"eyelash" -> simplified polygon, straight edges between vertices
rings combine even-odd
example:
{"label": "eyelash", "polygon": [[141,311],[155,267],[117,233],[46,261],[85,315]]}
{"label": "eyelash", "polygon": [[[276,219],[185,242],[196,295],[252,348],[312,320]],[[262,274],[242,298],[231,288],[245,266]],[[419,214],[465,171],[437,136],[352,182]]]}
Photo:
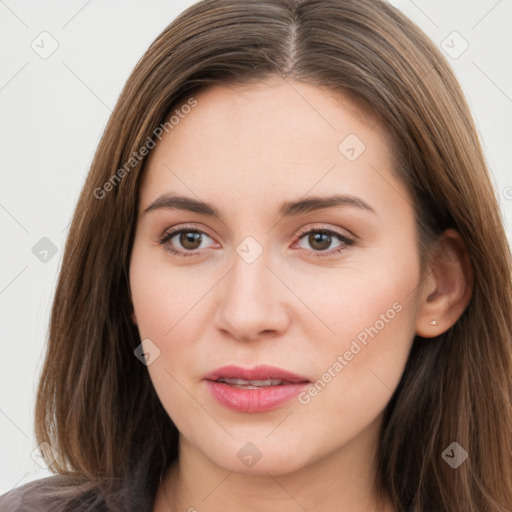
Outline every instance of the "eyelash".
{"label": "eyelash", "polygon": [[[342,233],[330,228],[314,228],[300,232],[294,245],[302,239],[306,235],[313,233],[319,233],[336,236],[343,244],[343,245],[329,251],[320,251],[306,250],[315,257],[321,258],[326,257],[349,250],[351,246],[356,242]],[[191,226],[185,226],[178,229],[166,232],[162,238],[158,242],[162,245],[166,245],[169,240],[178,234],[185,232],[191,232],[203,234],[209,237],[209,235],[203,231]],[[199,251],[189,251],[183,252],[175,249],[168,244],[165,248],[165,250],[176,256],[185,257],[195,256],[199,254]]]}

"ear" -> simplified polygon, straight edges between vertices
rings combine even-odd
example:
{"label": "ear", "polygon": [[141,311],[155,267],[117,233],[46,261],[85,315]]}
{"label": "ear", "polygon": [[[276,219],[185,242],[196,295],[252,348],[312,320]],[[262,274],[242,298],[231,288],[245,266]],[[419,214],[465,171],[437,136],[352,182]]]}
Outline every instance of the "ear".
{"label": "ear", "polygon": [[[427,270],[427,274],[423,283],[420,297],[420,301],[416,323],[416,334],[426,338],[435,337],[446,331],[455,324],[466,308],[471,298],[473,287],[473,271],[470,259],[462,237],[455,229],[447,229],[438,240],[438,246],[435,252],[431,268]],[[430,324],[435,320],[435,325]]]}
{"label": "ear", "polygon": [[137,320],[134,310],[133,305],[132,307],[131,318],[133,323],[136,325],[137,325]]}

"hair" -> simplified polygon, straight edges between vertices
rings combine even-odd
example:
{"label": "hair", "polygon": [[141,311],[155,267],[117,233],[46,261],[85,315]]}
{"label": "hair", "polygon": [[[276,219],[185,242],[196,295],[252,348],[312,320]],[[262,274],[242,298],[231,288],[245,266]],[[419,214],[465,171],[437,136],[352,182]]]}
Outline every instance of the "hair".
{"label": "hair", "polygon": [[[203,0],[186,9],[161,33],[138,62],[123,89],[98,146],[72,219],[54,298],[45,357],[38,388],[35,415],[35,430],[38,443],[49,443],[59,454],[55,461],[43,450],[52,471],[73,478],[67,495],[97,488],[114,509],[127,510],[139,489],[156,492],[159,475],[178,457],[178,432],[156,395],[146,368],[133,353],[141,339],[131,319],[132,307],[128,272],[137,218],[140,182],[147,158],[138,153],[177,107],[210,85],[258,84],[274,78],[300,81],[347,97],[374,113],[391,136],[396,175],[406,184],[415,205],[418,248],[422,263],[432,264],[436,239],[446,229],[455,228],[464,240],[474,274],[473,292],[468,305],[453,327],[432,340],[416,336],[401,380],[386,408],[376,456],[377,475],[375,486],[381,496],[387,495],[398,512],[412,505],[415,512],[510,512],[512,505],[512,305],[511,256],[496,198],[472,116],[454,73],[438,49],[414,23],[388,3],[378,0]],[[470,456],[455,470],[442,459],[443,451],[457,441]],[[132,491],[125,490],[127,481],[136,484]]]}

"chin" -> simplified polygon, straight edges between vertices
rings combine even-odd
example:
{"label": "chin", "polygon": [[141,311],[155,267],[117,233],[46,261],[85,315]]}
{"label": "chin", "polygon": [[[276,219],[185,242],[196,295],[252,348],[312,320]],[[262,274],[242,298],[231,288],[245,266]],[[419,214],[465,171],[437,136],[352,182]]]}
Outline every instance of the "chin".
{"label": "chin", "polygon": [[308,459],[303,449],[298,448],[292,445],[288,446],[279,445],[271,446],[263,440],[261,442],[255,441],[254,443],[248,442],[242,445],[236,442],[236,446],[230,447],[229,452],[234,453],[234,457],[225,458],[225,453],[215,453],[212,459],[217,465],[222,467],[227,470],[240,474],[261,475],[284,475],[303,469],[308,463]]}

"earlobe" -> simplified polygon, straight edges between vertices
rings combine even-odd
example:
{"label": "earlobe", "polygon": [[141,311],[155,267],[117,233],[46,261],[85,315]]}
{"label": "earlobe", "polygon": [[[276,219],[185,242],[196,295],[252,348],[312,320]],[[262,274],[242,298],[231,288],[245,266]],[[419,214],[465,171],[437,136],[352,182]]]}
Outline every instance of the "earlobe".
{"label": "earlobe", "polygon": [[416,325],[416,334],[426,338],[435,337],[445,332],[456,323],[466,308],[471,298],[473,286],[473,271],[468,253],[463,240],[459,233],[453,229],[448,229],[440,236],[438,249],[428,276],[425,280],[421,296]]}

